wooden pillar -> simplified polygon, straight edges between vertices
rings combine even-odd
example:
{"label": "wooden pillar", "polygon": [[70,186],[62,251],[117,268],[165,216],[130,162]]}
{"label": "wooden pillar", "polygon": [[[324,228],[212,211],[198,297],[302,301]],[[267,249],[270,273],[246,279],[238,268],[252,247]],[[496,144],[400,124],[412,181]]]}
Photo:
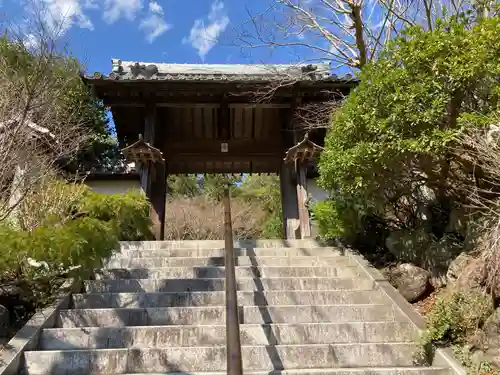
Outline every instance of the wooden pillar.
{"label": "wooden pillar", "polygon": [[296,161],[297,184],[296,185],[298,206],[298,210],[300,226],[300,238],[311,238],[311,230],[309,212],[306,203],[308,199],[307,184],[306,172],[307,168],[306,162]]}
{"label": "wooden pillar", "polygon": [[[153,232],[157,240],[162,240],[164,237],[165,211],[166,195],[166,180],[165,165],[160,163],[142,165],[140,170],[141,178],[141,186],[151,204],[150,216],[153,223]],[[144,140],[155,147],[158,146],[158,140],[159,130],[156,121],[156,104],[150,101],[146,106]]]}
{"label": "wooden pillar", "polygon": [[299,224],[300,224],[298,207],[297,196],[295,189],[294,178],[294,174],[293,166],[287,165],[282,165],[280,173],[280,182],[282,205],[284,233],[286,239],[300,239]]}
{"label": "wooden pillar", "polygon": [[153,232],[157,240],[164,240],[165,216],[166,194],[166,169],[165,164],[156,163],[154,166],[154,177],[152,178],[150,195],[151,209],[150,214],[153,224]]}

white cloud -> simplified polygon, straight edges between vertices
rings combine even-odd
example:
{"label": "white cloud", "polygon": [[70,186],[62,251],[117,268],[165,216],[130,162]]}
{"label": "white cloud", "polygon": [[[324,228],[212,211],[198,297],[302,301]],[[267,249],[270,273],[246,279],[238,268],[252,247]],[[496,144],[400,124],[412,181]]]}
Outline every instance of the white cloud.
{"label": "white cloud", "polygon": [[131,21],[135,19],[138,12],[143,8],[143,4],[142,0],[104,0],[104,6],[103,17],[105,21],[109,23],[113,23],[123,17],[124,18]]}
{"label": "white cloud", "polygon": [[30,33],[26,35],[23,41],[25,48],[32,51],[38,49],[40,45],[40,41],[38,37],[31,33]]}
{"label": "white cloud", "polygon": [[64,32],[76,23],[81,28],[93,29],[93,25],[90,19],[85,14],[82,6],[79,0],[41,0],[41,4],[44,8],[44,17],[46,24],[53,28],[56,27]]}
{"label": "white cloud", "polygon": [[184,42],[190,43],[192,47],[196,49],[201,59],[203,60],[209,51],[214,47],[217,42],[219,37],[225,30],[229,24],[229,18],[224,8],[224,3],[220,0],[216,0],[212,3],[210,11],[207,17],[209,25],[205,26],[205,20],[201,19],[196,19],[192,28],[191,28],[189,37],[184,39]]}
{"label": "white cloud", "polygon": [[[102,17],[109,25],[121,19],[125,19],[129,21],[133,21],[140,16],[140,22],[136,23],[137,27],[146,34],[146,39],[151,43],[158,37],[173,27],[165,21],[164,10],[157,0],[149,0],[147,9],[144,6],[144,0],[37,0],[41,10],[33,10],[37,14],[42,14],[42,19],[47,25],[53,29],[57,28],[58,35],[63,35],[71,26],[76,26],[93,30],[94,26],[91,20],[86,13],[89,9],[102,13]],[[32,45],[32,40],[27,42]]]}
{"label": "white cloud", "polygon": [[164,13],[163,9],[160,4],[155,1],[151,1],[149,4],[149,8],[151,12],[163,15]]}
{"label": "white cloud", "polygon": [[144,31],[145,31],[148,42],[151,43],[158,37],[164,33],[172,27],[165,21],[163,8],[156,2],[152,1],[149,5],[149,15],[140,22],[139,28]]}

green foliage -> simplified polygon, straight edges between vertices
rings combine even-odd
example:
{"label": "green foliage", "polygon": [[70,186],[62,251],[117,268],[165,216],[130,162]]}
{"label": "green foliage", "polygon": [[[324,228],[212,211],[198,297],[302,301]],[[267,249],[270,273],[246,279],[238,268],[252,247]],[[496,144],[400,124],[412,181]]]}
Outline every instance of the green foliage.
{"label": "green foliage", "polygon": [[[47,55],[35,55],[29,52],[23,44],[10,40],[4,35],[0,40],[0,59],[2,67],[2,74],[15,84],[11,85],[20,89],[20,97],[28,95],[52,95],[56,104],[54,109],[49,114],[54,119],[44,119],[44,126],[50,128],[50,120],[55,122],[62,121],[71,128],[77,125],[83,129],[88,138],[87,147],[79,152],[73,160],[67,160],[65,167],[73,171],[109,170],[118,168],[123,162],[116,139],[112,137],[107,118],[105,105],[94,98],[80,76],[82,66],[74,57],[47,51]],[[30,82],[35,83],[41,80],[50,83],[50,92],[37,93],[37,87],[30,86]],[[33,114],[36,123],[37,114]]]}
{"label": "green foliage", "polygon": [[173,197],[181,196],[184,197],[193,197],[197,196],[201,194],[201,189],[199,184],[199,180],[198,176],[194,175],[189,175],[185,176],[183,175],[176,175],[174,176],[169,176],[167,181],[169,189],[169,194]]}
{"label": "green foliage", "polygon": [[138,240],[147,240],[152,238],[151,227],[152,224],[149,216],[150,208],[149,202],[141,191],[137,190],[132,190],[124,194],[107,195],[95,193],[89,190],[82,201],[79,206],[79,211],[91,217],[103,221],[112,223],[116,228],[118,238],[123,241]]}
{"label": "green foliage", "polygon": [[231,176],[233,175],[217,174],[203,176],[202,182],[202,186],[204,194],[210,199],[216,202],[220,202],[222,200],[225,188],[229,185],[230,187],[231,195],[234,196],[238,194],[237,191],[238,189],[236,185],[237,183],[241,182],[241,177]]}
{"label": "green foliage", "polygon": [[266,213],[262,227],[262,234],[263,238],[282,238],[283,232],[282,208],[280,186],[279,178],[277,176],[251,175],[245,177],[239,188],[239,197],[254,204],[258,204]]}
{"label": "green foliage", "polygon": [[427,328],[423,337],[424,343],[428,343],[444,345],[450,345],[465,344],[467,339],[479,330],[486,320],[493,312],[493,302],[491,297],[480,292],[474,291],[470,291],[464,292],[454,291],[439,297],[427,316]]}
{"label": "green foliage", "polygon": [[328,240],[342,237],[346,239],[353,239],[360,230],[360,213],[363,207],[357,207],[351,200],[351,202],[339,199],[331,199],[329,200],[321,201],[314,204],[312,208],[322,239]]}
{"label": "green foliage", "polygon": [[[7,284],[13,283],[24,290],[20,302],[28,311],[49,301],[52,294],[59,285],[61,278],[73,277],[78,278],[88,278],[94,269],[102,266],[102,260],[110,256],[113,251],[119,247],[118,239],[115,227],[110,223],[91,218],[79,218],[62,225],[36,228],[32,231],[19,231],[11,228],[4,224],[0,225],[0,233],[2,237],[2,253],[0,257],[0,284]],[[6,305],[9,309],[14,307]]]}
{"label": "green foliage", "polygon": [[94,193],[86,185],[68,183],[55,179],[49,179],[41,184],[40,190],[32,193],[23,203],[23,210],[31,215],[23,221],[25,230],[14,228],[5,222],[0,224],[0,235],[2,239],[2,251],[0,255],[0,286],[13,286],[14,294],[3,293],[0,297],[0,303],[8,308],[14,319],[23,321],[37,309],[49,302],[62,283],[63,279],[70,277],[88,279],[94,271],[102,266],[102,260],[108,258],[119,246],[119,240],[141,240],[150,238],[149,203],[140,191],[132,191],[122,195],[105,195]]}
{"label": "green foliage", "polygon": [[[490,18],[474,26],[461,23],[442,24],[431,32],[413,27],[402,37],[395,40],[379,60],[364,67],[359,77],[360,84],[333,117],[332,126],[327,135],[320,163],[320,183],[325,189],[335,192],[333,200],[315,209],[324,236],[348,236],[359,229],[367,215],[382,219],[388,228],[411,228],[422,225],[422,210],[427,210],[426,220],[434,221],[429,229],[440,237],[448,219],[449,202],[462,199],[454,171],[461,168],[464,175],[470,172],[450,150],[455,147],[463,132],[487,124],[486,118],[497,108],[500,67],[500,18]],[[431,202],[437,209],[430,209]]]}
{"label": "green foliage", "polygon": [[88,189],[86,185],[74,183],[69,183],[54,176],[47,176],[29,191],[25,198],[20,204],[20,211],[18,216],[20,227],[25,230],[31,230],[37,227],[49,227],[53,225],[57,225],[72,219],[77,207],[87,193]]}

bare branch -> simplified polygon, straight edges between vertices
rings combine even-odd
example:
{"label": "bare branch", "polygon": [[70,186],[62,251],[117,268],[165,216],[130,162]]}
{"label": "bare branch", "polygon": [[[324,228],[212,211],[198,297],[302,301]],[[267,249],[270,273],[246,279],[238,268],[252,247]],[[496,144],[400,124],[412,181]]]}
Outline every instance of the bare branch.
{"label": "bare branch", "polygon": [[0,57],[0,221],[16,217],[16,213],[22,204],[44,179],[62,166],[81,149],[87,145],[89,132],[78,101],[68,102],[69,89],[79,82],[78,68],[59,51],[57,34],[61,29],[61,25],[48,26],[39,12],[31,19],[29,25],[12,25],[7,28],[7,40],[2,41]]}

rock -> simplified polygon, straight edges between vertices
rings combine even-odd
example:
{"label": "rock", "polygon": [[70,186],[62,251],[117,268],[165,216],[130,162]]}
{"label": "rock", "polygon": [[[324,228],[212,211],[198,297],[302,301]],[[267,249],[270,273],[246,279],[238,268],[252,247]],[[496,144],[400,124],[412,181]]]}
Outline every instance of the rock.
{"label": "rock", "polygon": [[430,285],[429,283],[430,273],[427,271],[414,265],[408,263],[404,263],[388,271],[389,280],[393,286],[397,288],[400,293],[406,298],[408,302],[417,302],[428,290]]}
{"label": "rock", "polygon": [[448,282],[452,283],[456,281],[464,270],[467,264],[471,262],[474,258],[469,255],[465,253],[461,253],[458,257],[453,260],[450,264],[447,271],[446,276]]}
{"label": "rock", "polygon": [[480,258],[475,258],[466,264],[455,283],[456,288],[459,290],[478,290],[483,289],[483,284],[485,279],[485,275],[484,260]]}
{"label": "rock", "polygon": [[500,306],[494,312],[486,321],[483,327],[483,331],[485,335],[485,339],[488,346],[492,346],[495,347],[500,348]]}
{"label": "rock", "polygon": [[446,269],[442,267],[436,267],[431,270],[430,281],[430,283],[434,289],[439,289],[444,288],[447,284],[448,280],[447,279],[446,273]]}
{"label": "rock", "polygon": [[470,356],[470,360],[474,369],[477,371],[480,369],[482,364],[487,360],[486,356],[484,352],[480,350],[474,350]]}
{"label": "rock", "polygon": [[2,305],[0,305],[0,337],[1,337],[3,333],[7,333],[9,330],[10,322],[10,318],[8,309]]}

